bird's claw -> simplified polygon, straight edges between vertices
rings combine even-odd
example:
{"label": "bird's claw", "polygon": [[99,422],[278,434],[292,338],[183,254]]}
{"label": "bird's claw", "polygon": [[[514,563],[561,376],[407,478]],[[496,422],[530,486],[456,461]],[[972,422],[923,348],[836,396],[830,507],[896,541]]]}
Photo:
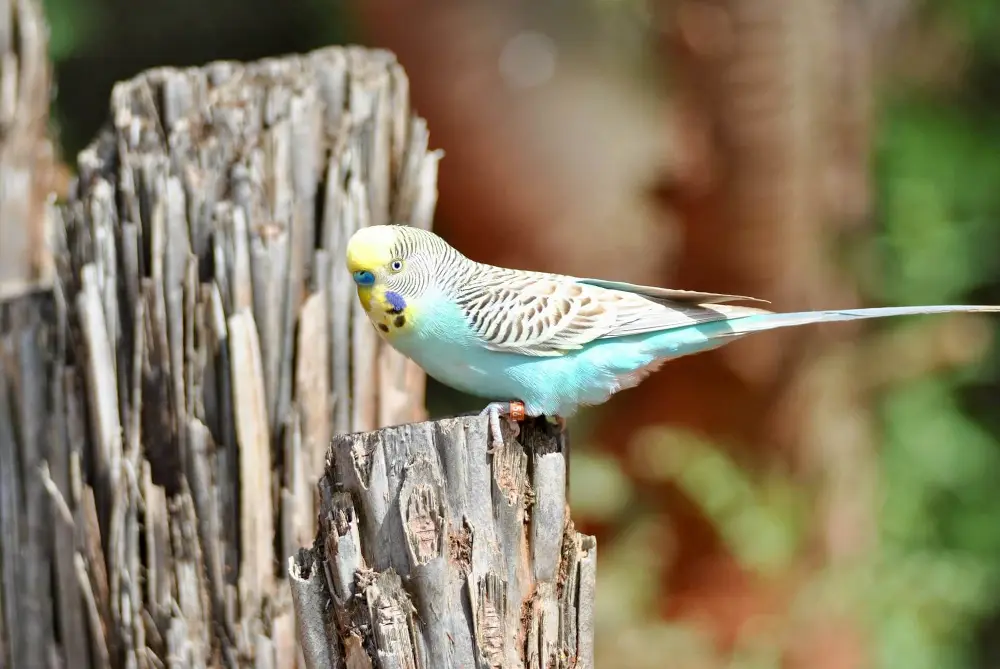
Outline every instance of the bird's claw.
{"label": "bird's claw", "polygon": [[488,416],[493,445],[488,450],[491,454],[495,448],[503,444],[503,437],[500,424],[500,415],[505,416],[509,421],[515,438],[519,433],[518,421],[525,419],[525,408],[523,403],[519,401],[509,402],[492,402],[487,405],[480,414],[480,416]]}

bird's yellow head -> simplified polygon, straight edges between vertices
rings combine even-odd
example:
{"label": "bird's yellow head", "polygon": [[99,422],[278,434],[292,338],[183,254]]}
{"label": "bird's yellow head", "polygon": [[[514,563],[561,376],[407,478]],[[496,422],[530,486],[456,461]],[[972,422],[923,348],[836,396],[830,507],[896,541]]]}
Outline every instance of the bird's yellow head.
{"label": "bird's yellow head", "polygon": [[376,327],[384,335],[390,335],[413,328],[420,297],[434,278],[435,261],[445,243],[433,233],[403,225],[380,225],[362,228],[353,234],[347,245],[346,254],[347,266],[357,287],[358,296],[365,310]]}

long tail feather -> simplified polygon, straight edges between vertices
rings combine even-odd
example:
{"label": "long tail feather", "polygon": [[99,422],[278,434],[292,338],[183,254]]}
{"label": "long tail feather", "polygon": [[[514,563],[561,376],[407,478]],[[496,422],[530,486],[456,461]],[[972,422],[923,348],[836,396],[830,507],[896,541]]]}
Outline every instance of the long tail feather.
{"label": "long tail feather", "polygon": [[948,313],[957,312],[1000,312],[1000,306],[992,305],[936,305],[932,306],[886,307],[782,313],[767,313],[733,318],[725,321],[726,329],[713,333],[713,337],[739,336],[760,331],[817,323],[911,315]]}

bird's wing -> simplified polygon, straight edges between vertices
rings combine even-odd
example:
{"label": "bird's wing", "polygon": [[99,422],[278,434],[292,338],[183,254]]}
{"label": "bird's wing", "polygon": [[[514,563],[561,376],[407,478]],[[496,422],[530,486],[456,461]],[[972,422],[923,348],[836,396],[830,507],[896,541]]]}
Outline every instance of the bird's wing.
{"label": "bird's wing", "polygon": [[748,301],[764,303],[770,303],[766,300],[745,296],[723,294],[664,288],[590,278],[576,278],[578,283],[640,295],[659,301],[664,301],[695,305],[716,304],[738,301]]}
{"label": "bird's wing", "polygon": [[[598,284],[558,275],[505,272],[502,276],[476,281],[461,290],[458,302],[468,316],[469,323],[483,345],[490,349],[532,356],[556,356],[579,348],[598,339],[634,335],[763,312],[759,309],[697,302],[689,297],[686,301],[668,300],[663,295],[647,296],[642,293],[608,288]],[[717,298],[732,297],[712,294],[698,294]]]}

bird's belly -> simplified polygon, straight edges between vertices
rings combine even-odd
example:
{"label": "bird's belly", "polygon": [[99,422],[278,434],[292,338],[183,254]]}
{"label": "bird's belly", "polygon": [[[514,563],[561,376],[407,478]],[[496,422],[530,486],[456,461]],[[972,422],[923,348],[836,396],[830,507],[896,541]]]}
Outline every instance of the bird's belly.
{"label": "bird's belly", "polygon": [[[471,395],[493,401],[519,400],[524,403],[529,415],[570,415],[585,397],[594,393],[594,383],[601,384],[602,380],[578,371],[579,361],[570,356],[559,358],[529,357],[481,349],[471,351],[457,347],[444,350],[432,351],[426,348],[411,356],[429,376],[446,385]],[[597,389],[602,398],[608,395]]]}
{"label": "bird's belly", "polygon": [[613,394],[636,383],[655,367],[656,357],[641,342],[625,339],[584,348],[561,356],[535,357],[490,350],[460,341],[429,337],[422,340],[397,339],[392,344],[417,363],[429,376],[446,385],[472,395],[493,401],[518,400],[523,401],[529,415],[572,415],[579,406],[601,404]]}
{"label": "bird's belly", "polygon": [[461,355],[453,351],[436,354],[423,354],[414,359],[429,376],[446,385],[475,396],[493,399],[517,399],[515,389],[501,370],[489,364],[489,360],[464,360]]}

